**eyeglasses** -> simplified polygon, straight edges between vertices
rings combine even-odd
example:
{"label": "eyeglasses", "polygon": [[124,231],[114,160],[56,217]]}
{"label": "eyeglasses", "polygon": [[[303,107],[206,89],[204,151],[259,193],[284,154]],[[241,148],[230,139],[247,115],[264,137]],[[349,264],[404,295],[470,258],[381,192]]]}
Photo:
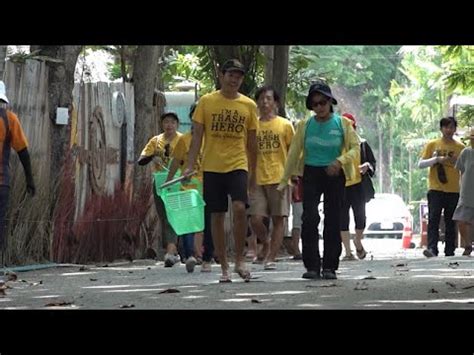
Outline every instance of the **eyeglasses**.
{"label": "eyeglasses", "polygon": [[323,100],[319,101],[313,101],[312,103],[312,107],[316,107],[320,105],[321,106],[325,106],[328,102],[328,100]]}

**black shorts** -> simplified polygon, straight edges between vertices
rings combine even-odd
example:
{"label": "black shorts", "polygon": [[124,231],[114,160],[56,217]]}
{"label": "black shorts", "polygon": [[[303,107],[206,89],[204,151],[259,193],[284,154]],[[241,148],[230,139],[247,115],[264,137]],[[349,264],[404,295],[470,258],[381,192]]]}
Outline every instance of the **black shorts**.
{"label": "black shorts", "polygon": [[232,201],[241,201],[248,207],[248,196],[247,192],[248,184],[248,173],[244,170],[236,170],[226,173],[204,172],[203,177],[203,193],[206,204],[210,212],[227,212],[228,208],[228,195],[230,195]]}

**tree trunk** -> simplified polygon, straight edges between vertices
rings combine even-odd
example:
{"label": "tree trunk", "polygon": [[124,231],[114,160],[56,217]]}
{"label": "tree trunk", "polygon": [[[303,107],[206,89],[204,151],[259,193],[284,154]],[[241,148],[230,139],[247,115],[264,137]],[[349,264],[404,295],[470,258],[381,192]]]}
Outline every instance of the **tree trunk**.
{"label": "tree trunk", "polygon": [[383,136],[382,123],[380,120],[380,110],[378,106],[377,109],[376,124],[378,136],[378,143],[379,147],[378,152],[378,160],[377,165],[379,184],[379,189],[382,194],[384,190],[383,187],[383,175],[384,171],[383,156]]}
{"label": "tree trunk", "polygon": [[[71,112],[73,100],[74,76],[77,60],[83,46],[32,46],[31,50],[40,49],[39,55],[48,57],[55,60],[51,61],[46,59],[46,63],[49,69],[48,80],[48,93],[49,117],[53,123],[51,126],[51,157],[50,176],[54,179],[58,177],[66,155],[66,151],[70,141],[70,122],[66,125],[59,125],[55,124],[56,120],[57,107],[67,107]],[[53,192],[56,184],[53,180],[51,187]],[[55,61],[60,60],[60,62]]]}
{"label": "tree trunk", "polygon": [[274,47],[276,46],[262,46],[262,50],[264,54],[266,60],[265,63],[265,75],[264,79],[265,85],[273,85],[273,81],[274,59]]}
{"label": "tree trunk", "polygon": [[393,166],[393,132],[392,123],[390,123],[389,126],[389,130],[388,134],[389,134],[388,155],[388,163],[389,161],[388,169],[386,169],[389,175],[388,174],[388,179],[387,183],[389,184],[389,191],[391,191],[391,193],[394,193],[394,188],[393,179],[391,171],[391,167]]}
{"label": "tree trunk", "polygon": [[3,78],[5,67],[5,62],[7,51],[7,46],[3,45],[1,46],[0,47],[0,80],[3,80]]}
{"label": "tree trunk", "polygon": [[273,86],[280,96],[280,104],[278,114],[283,117],[286,117],[285,103],[288,80],[289,49],[289,46],[261,46],[266,59],[265,70],[265,85],[269,85]]}
{"label": "tree trunk", "polygon": [[286,118],[286,112],[285,107],[287,86],[288,82],[288,76],[289,54],[289,46],[274,46],[274,54],[273,77],[273,86],[280,95],[279,115]]}
{"label": "tree trunk", "polygon": [[[154,117],[153,100],[156,83],[156,73],[158,69],[158,61],[160,53],[160,46],[139,46],[137,50],[134,66],[133,76],[135,104],[135,117],[134,146],[136,161],[144,147],[150,138],[157,134]],[[146,173],[146,169],[134,169],[134,193],[138,192],[138,188],[145,179],[147,179]]]}

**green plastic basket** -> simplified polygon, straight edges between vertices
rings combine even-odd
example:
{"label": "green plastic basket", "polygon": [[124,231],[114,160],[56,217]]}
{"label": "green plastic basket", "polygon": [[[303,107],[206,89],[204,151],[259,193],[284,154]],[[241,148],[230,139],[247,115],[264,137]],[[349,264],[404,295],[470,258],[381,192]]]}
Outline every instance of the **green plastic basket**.
{"label": "green plastic basket", "polygon": [[167,216],[168,221],[177,235],[181,235],[199,232],[204,230],[204,209],[205,203],[198,191],[193,189],[175,192],[165,192],[160,196],[163,200]]}
{"label": "green plastic basket", "polygon": [[[153,172],[153,176],[155,187],[156,192],[159,197],[161,194],[161,190],[160,186],[165,183],[168,175],[168,171],[159,171],[154,173]],[[174,184],[164,189],[168,192],[176,192],[180,190],[180,184]],[[175,174],[174,178],[178,178],[181,174],[179,170]]]}

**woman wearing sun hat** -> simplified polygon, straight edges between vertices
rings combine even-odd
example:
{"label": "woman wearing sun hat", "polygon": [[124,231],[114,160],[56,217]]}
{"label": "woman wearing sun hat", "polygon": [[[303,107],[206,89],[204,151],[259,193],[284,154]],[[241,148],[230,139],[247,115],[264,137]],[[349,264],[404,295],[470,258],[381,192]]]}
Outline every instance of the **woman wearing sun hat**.
{"label": "woman wearing sun hat", "polygon": [[470,140],[470,146],[466,147],[461,153],[456,163],[455,168],[459,170],[461,174],[461,186],[459,200],[455,211],[452,219],[458,221],[458,226],[461,237],[465,244],[465,250],[462,255],[470,255],[472,251],[472,242],[469,237],[469,233],[474,223],[474,152],[474,127],[467,130],[465,137]]}
{"label": "woman wearing sun hat", "polygon": [[338,114],[334,113],[333,105],[337,105],[337,101],[334,97],[329,86],[321,81],[311,85],[306,100],[306,107],[315,114],[299,122],[291,144],[284,172],[278,190],[283,191],[291,176],[302,176],[303,182],[303,205],[302,228],[303,263],[307,271],[301,276],[306,279],[321,279],[321,259],[319,251],[319,244],[318,225],[320,221],[318,206],[322,194],[324,194],[324,209],[325,213],[323,234],[324,246],[322,265],[322,279],[336,279],[336,271],[339,265],[339,257],[341,253],[340,219],[346,179],[354,179],[355,171],[353,161],[360,159],[359,139],[353,128],[350,120],[343,118]]}

